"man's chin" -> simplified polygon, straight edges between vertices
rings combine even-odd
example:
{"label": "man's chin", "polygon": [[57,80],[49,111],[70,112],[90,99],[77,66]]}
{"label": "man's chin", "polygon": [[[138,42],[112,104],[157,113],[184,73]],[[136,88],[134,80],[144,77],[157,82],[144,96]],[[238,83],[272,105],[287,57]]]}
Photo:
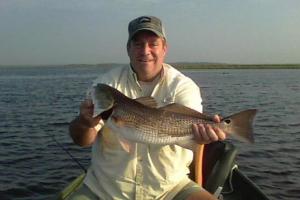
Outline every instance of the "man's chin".
{"label": "man's chin", "polygon": [[149,67],[153,66],[153,62],[138,62],[138,65],[141,67]]}

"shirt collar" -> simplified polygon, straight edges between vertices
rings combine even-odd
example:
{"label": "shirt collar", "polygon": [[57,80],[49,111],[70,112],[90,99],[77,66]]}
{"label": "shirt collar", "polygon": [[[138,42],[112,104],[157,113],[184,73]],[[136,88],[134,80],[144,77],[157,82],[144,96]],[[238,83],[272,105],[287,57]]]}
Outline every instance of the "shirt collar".
{"label": "shirt collar", "polygon": [[[137,76],[136,71],[135,73],[130,63],[129,65],[129,69],[130,79],[131,77],[134,81],[135,82],[139,85]],[[167,68],[165,63],[163,63],[163,66],[161,71],[160,78],[159,82],[160,82],[164,79],[166,72]]]}

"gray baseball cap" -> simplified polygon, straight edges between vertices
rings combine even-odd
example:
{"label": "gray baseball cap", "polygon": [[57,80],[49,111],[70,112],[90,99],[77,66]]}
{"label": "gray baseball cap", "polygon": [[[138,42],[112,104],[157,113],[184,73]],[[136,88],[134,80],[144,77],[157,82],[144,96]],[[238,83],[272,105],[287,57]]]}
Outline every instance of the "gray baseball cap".
{"label": "gray baseball cap", "polygon": [[134,35],[138,32],[142,30],[146,30],[151,31],[157,35],[158,36],[166,39],[164,28],[160,19],[156,17],[152,16],[142,16],[133,20],[129,23],[128,28],[129,36],[128,41],[130,41]]}

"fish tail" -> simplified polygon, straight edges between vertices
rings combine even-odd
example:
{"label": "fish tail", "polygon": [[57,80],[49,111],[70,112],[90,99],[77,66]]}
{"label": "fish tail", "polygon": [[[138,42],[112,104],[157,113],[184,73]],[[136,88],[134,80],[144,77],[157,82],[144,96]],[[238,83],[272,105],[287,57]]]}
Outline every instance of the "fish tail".
{"label": "fish tail", "polygon": [[229,128],[228,132],[232,135],[238,137],[236,138],[249,143],[254,143],[254,137],[252,125],[253,124],[253,120],[256,114],[257,110],[255,109],[250,109],[248,110],[242,111],[238,113],[234,114],[223,119],[221,120],[226,124],[228,124],[230,128]]}

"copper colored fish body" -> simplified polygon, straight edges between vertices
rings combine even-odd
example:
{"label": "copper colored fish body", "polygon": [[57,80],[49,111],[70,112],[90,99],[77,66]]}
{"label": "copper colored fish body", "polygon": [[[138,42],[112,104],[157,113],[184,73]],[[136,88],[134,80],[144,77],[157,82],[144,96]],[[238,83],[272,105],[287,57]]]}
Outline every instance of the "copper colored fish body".
{"label": "copper colored fish body", "polygon": [[138,142],[140,143],[165,145],[170,144],[176,144],[186,148],[193,149],[195,142],[193,139],[192,124],[209,124],[220,128],[227,134],[235,136],[243,141],[254,143],[252,128],[253,119],[256,113],[255,109],[246,110],[224,118],[218,123],[213,122],[212,118],[187,107],[177,104],[170,104],[164,107],[156,108],[156,104],[154,99],[150,97],[133,100],[127,97],[117,90],[105,84],[98,84],[94,89],[94,104],[103,111],[101,113],[102,118],[106,121],[106,125],[118,135],[122,141]]}

